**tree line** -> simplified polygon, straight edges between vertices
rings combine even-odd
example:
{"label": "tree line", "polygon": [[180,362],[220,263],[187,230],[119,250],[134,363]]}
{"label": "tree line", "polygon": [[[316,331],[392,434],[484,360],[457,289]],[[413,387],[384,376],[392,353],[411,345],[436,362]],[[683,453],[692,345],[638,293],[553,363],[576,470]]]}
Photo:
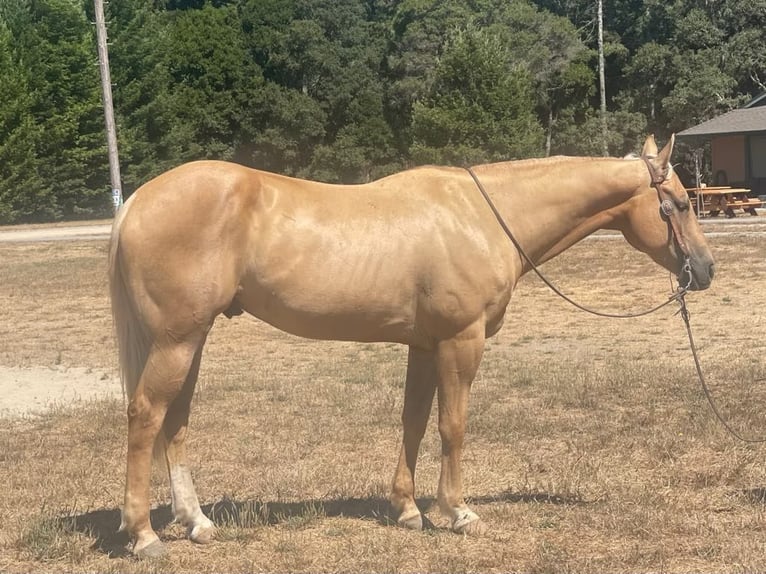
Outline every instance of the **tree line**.
{"label": "tree line", "polygon": [[[601,155],[597,75],[596,0],[111,0],[107,6],[110,58],[124,191],[128,194],[150,178],[180,163],[202,158],[224,159],[279,173],[332,182],[365,182],[411,166],[427,163],[462,165],[553,154]],[[110,212],[109,181],[92,0],[4,0],[0,5],[0,223],[101,216]],[[604,6],[608,147],[613,156],[637,150],[648,132],[661,138],[736,107],[766,87],[766,0],[606,0]]]}

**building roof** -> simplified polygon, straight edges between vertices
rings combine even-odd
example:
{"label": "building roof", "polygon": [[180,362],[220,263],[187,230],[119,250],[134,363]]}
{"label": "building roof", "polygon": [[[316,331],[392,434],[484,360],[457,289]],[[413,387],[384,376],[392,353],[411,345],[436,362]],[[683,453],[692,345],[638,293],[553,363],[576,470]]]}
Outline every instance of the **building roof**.
{"label": "building roof", "polygon": [[742,107],[746,108],[750,108],[758,106],[766,105],[766,91],[755,97]]}
{"label": "building roof", "polygon": [[678,138],[698,138],[719,135],[729,135],[759,132],[766,132],[766,95],[766,91],[750,101],[742,108],[736,109],[717,117],[677,133]]}

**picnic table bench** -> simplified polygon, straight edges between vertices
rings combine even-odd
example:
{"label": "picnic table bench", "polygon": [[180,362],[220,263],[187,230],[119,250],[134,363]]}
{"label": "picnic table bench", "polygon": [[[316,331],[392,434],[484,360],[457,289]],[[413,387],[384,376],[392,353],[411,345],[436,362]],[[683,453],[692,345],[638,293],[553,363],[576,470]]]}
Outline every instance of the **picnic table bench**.
{"label": "picnic table bench", "polygon": [[741,210],[752,215],[758,215],[755,209],[763,207],[763,201],[748,196],[750,190],[745,188],[736,188],[724,186],[687,188],[687,192],[698,216],[716,217],[722,212],[728,217],[736,217],[735,210]]}

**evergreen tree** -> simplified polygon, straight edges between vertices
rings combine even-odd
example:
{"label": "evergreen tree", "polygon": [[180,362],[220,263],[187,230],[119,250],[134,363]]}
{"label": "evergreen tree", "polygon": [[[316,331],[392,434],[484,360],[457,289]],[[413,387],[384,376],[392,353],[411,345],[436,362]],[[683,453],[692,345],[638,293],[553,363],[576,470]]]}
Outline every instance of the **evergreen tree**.
{"label": "evergreen tree", "polygon": [[455,165],[465,165],[541,155],[542,149],[542,131],[533,112],[534,102],[531,78],[523,69],[508,66],[507,49],[496,36],[474,28],[456,31],[448,43],[436,67],[434,80],[428,95],[415,105],[413,112],[413,135],[412,158],[417,163],[443,163]]}
{"label": "evergreen tree", "polygon": [[52,191],[52,185],[46,185],[39,175],[40,162],[35,153],[36,142],[41,136],[31,113],[32,101],[24,68],[16,58],[13,46],[13,37],[4,23],[0,23],[0,224],[32,219],[37,215],[51,217],[57,213],[49,208],[55,203]]}
{"label": "evergreen tree", "polygon": [[6,160],[2,169],[0,195],[5,205],[1,208],[10,220],[24,221],[39,218],[54,219],[106,213],[109,205],[108,174],[99,83],[91,31],[82,7],[71,0],[17,0],[13,6],[7,6],[2,14],[5,23],[3,35],[3,69],[11,78],[2,84],[10,91],[3,115],[7,118],[0,130],[2,146],[0,153]]}
{"label": "evergreen tree", "polygon": [[[201,158],[227,159],[271,171],[335,182],[366,182],[409,165],[426,162],[465,164],[552,153],[597,154],[595,27],[594,2],[588,0],[198,0],[112,0],[107,6],[112,78],[125,192],[130,192],[151,177],[184,162]],[[0,222],[14,222],[110,213],[107,160],[96,55],[91,0],[3,0],[0,4]],[[648,131],[661,138],[733,108],[766,88],[766,0],[703,2],[696,0],[617,0],[605,3],[607,108],[610,154],[636,151]]]}

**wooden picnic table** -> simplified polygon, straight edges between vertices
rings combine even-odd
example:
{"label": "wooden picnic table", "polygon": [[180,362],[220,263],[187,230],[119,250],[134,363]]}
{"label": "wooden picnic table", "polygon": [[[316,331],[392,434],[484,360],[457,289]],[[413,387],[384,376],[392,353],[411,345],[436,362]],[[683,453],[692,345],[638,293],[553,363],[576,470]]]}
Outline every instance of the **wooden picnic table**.
{"label": "wooden picnic table", "polygon": [[715,186],[712,187],[686,188],[698,216],[716,217],[722,212],[728,217],[736,217],[735,210],[740,210],[757,216],[756,208],[764,207],[761,200],[748,197],[749,189],[724,186]]}

